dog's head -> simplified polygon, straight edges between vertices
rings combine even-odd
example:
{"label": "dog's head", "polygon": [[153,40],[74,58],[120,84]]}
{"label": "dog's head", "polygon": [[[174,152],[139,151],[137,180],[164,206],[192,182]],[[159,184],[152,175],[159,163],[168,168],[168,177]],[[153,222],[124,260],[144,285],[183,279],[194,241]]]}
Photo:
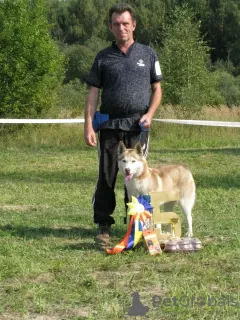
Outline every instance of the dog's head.
{"label": "dog's head", "polygon": [[140,142],[139,141],[133,149],[127,149],[122,140],[119,144],[118,151],[118,166],[121,173],[123,174],[125,181],[129,181],[134,177],[138,177],[142,173],[144,165],[144,159],[142,149]]}

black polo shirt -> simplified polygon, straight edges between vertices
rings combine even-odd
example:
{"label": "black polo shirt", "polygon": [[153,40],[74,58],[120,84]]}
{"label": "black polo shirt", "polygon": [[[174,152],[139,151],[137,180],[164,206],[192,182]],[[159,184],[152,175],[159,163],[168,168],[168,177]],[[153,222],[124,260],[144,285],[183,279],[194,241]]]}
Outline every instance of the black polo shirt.
{"label": "black polo shirt", "polygon": [[150,85],[161,80],[162,76],[160,67],[156,53],[151,47],[134,42],[125,55],[114,42],[111,46],[106,48],[98,53],[96,57],[89,75],[86,80],[88,84],[102,89],[101,98],[101,104],[100,109],[101,113],[105,113],[109,114],[110,118],[126,118],[138,113],[143,114],[147,111],[149,105],[151,93],[150,89]]}

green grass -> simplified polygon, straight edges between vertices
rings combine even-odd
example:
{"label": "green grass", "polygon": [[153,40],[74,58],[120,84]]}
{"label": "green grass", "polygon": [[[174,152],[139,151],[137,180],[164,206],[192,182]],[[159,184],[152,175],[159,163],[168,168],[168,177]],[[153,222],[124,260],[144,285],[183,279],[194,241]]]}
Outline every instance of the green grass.
{"label": "green grass", "polygon": [[[10,135],[2,134],[0,144],[0,282],[0,319],[74,320],[79,319],[124,319],[132,302],[131,294],[135,291],[139,292],[141,301],[151,309],[147,314],[150,319],[177,319],[181,320],[200,319],[239,319],[240,306],[221,304],[220,297],[227,297],[240,304],[239,290],[240,286],[239,257],[240,253],[240,214],[240,133],[239,129],[209,128],[192,127],[162,124],[154,124],[148,160],[151,166],[161,163],[183,163],[190,167],[195,177],[197,188],[197,199],[193,214],[193,225],[195,236],[202,240],[203,250],[193,254],[164,254],[152,258],[143,247],[121,255],[109,256],[97,250],[93,240],[96,228],[92,222],[91,198],[94,191],[97,174],[97,151],[85,146],[82,137],[82,125],[70,126],[31,126]],[[113,229],[112,243],[115,244],[125,235],[126,227],[122,222],[124,214],[122,181],[119,176],[116,187],[117,207],[115,212],[116,224]],[[187,304],[194,297],[199,299],[209,297],[212,304],[218,302],[218,306]],[[161,305],[156,304],[160,297],[181,299],[182,305],[175,306],[172,300],[166,300]],[[183,221],[183,232],[187,231],[185,217],[177,210]]]}

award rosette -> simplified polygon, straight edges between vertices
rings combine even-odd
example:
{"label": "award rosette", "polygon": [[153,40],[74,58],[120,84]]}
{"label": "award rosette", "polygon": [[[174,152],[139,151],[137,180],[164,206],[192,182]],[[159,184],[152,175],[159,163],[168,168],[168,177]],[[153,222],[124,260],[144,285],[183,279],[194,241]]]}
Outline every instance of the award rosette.
{"label": "award rosette", "polygon": [[132,249],[138,244],[141,239],[143,235],[143,230],[146,229],[146,224],[151,218],[151,212],[152,208],[148,201],[142,197],[138,199],[132,196],[132,202],[127,203],[128,208],[128,215],[131,215],[126,235],[124,237],[116,246],[110,249],[106,249],[108,254],[115,254],[120,253],[124,251]]}

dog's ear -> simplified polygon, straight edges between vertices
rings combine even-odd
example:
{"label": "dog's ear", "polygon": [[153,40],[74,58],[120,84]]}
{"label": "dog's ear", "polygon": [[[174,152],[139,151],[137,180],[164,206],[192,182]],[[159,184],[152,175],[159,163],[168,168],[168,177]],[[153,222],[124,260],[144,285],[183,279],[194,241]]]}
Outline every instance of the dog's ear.
{"label": "dog's ear", "polygon": [[135,149],[137,153],[138,154],[142,156],[143,156],[143,154],[142,147],[140,142],[137,142],[136,146],[135,144]]}
{"label": "dog's ear", "polygon": [[122,154],[124,151],[125,153],[126,147],[123,142],[124,141],[120,141],[119,143],[118,150],[118,154]]}

